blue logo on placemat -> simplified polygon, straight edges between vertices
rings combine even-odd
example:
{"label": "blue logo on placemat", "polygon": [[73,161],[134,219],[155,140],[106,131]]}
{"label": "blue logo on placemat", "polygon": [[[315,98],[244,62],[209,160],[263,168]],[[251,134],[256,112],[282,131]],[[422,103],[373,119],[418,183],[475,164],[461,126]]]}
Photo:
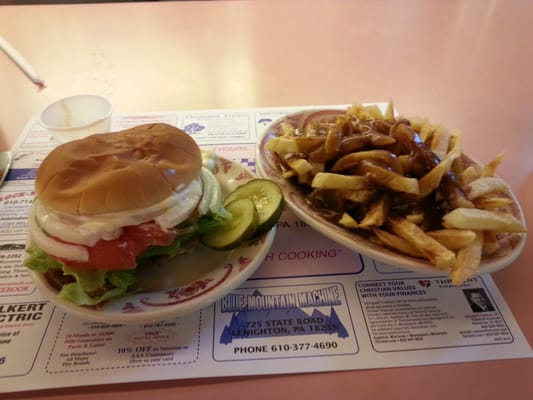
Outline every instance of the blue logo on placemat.
{"label": "blue logo on placemat", "polygon": [[185,126],[183,130],[187,133],[191,135],[197,133],[198,133],[205,129],[205,126],[201,125],[200,124],[195,122],[195,123],[188,124]]}
{"label": "blue logo on placemat", "polygon": [[262,118],[258,120],[258,124],[262,124],[265,125],[273,121],[272,120],[271,118]]}
{"label": "blue logo on placemat", "polygon": [[6,181],[11,181],[30,180],[34,180],[36,177],[38,169],[36,168],[20,168],[16,169],[10,169],[6,177]]}
{"label": "blue logo on placemat", "polygon": [[[279,295],[263,295],[257,290],[250,296],[235,294],[231,294],[224,297],[221,302],[221,312],[233,312],[230,323],[224,326],[220,339],[220,343],[225,344],[231,343],[235,339],[243,339],[252,338],[327,334],[345,338],[349,336],[348,332],[334,309],[333,305],[341,305],[335,293],[336,287],[333,286],[319,290]],[[329,306],[329,314],[319,311],[316,306]],[[314,306],[311,314],[307,313],[300,308]]]}

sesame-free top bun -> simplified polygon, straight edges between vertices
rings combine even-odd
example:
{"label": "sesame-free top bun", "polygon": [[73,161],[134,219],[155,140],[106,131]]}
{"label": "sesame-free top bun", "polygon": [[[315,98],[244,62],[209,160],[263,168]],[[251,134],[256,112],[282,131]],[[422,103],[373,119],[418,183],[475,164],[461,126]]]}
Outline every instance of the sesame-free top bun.
{"label": "sesame-free top bun", "polygon": [[182,185],[186,185],[199,175],[202,165],[202,159],[199,147],[189,135],[174,126],[160,123],[142,125],[121,131],[92,135],[82,139],[64,143],[53,150],[43,161],[38,171],[35,183],[36,193],[42,203],[49,208],[69,214],[90,216],[100,214],[130,210],[149,206],[161,201]]}

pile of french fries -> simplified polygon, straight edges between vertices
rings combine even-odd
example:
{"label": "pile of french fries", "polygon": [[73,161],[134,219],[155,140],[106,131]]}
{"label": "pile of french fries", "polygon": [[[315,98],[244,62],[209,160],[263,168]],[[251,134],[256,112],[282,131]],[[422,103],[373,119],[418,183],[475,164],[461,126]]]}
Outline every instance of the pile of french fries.
{"label": "pile of french fries", "polygon": [[527,230],[516,214],[516,207],[507,184],[494,174],[504,155],[500,154],[485,166],[478,165],[463,154],[461,147],[461,133],[421,118],[408,118],[396,116],[391,102],[383,112],[377,105],[355,104],[334,118],[315,119],[300,127],[295,127],[287,121],[281,123],[280,131],[266,143],[266,149],[274,154],[286,179],[292,179],[300,185],[312,207],[336,223],[365,237],[370,241],[406,255],[427,260],[436,268],[448,272],[454,284],[459,284],[478,274],[481,260],[510,252],[516,237]]}

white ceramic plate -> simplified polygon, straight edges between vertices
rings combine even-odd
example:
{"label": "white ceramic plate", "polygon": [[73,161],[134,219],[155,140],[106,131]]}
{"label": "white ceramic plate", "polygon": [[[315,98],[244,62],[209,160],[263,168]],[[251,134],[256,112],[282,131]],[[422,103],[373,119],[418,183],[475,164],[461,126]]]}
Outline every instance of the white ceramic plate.
{"label": "white ceramic plate", "polygon": [[[265,144],[270,138],[281,135],[280,130],[280,124],[285,121],[290,123],[294,126],[302,128],[309,120],[330,118],[334,122],[336,115],[345,114],[345,110],[306,110],[290,114],[274,122],[267,127],[259,139],[256,156],[256,166],[258,175],[264,178],[268,178],[278,183],[283,191],[286,203],[296,216],[308,224],[317,231],[340,244],[354,251],[389,265],[427,274],[442,275],[443,271],[435,268],[428,262],[421,259],[404,255],[375,244],[358,235],[327,220],[309,206],[299,189],[289,180],[283,178],[274,155],[265,149]],[[512,250],[504,255],[483,260],[480,266],[479,274],[490,273],[505,267],[512,263],[520,254],[526,244],[526,234],[517,235],[512,244]],[[511,198],[513,199],[515,216],[525,225],[525,219],[516,197],[511,193]],[[473,163],[474,161],[466,157],[465,161]]]}
{"label": "white ceramic plate", "polygon": [[[44,297],[62,309],[72,314],[89,320],[112,323],[143,323],[173,318],[196,311],[211,304],[240,285],[253,274],[262,263],[273,242],[276,231],[275,227],[264,235],[231,251],[216,252],[199,244],[190,255],[184,255],[152,268],[144,267],[138,271],[138,277],[142,286],[149,291],[110,301],[99,307],[83,307],[57,298],[57,292],[41,274],[33,272],[32,276],[35,284]],[[256,177],[253,173],[236,163],[219,157],[216,164],[215,175],[221,185],[224,192],[228,193],[237,187]]]}

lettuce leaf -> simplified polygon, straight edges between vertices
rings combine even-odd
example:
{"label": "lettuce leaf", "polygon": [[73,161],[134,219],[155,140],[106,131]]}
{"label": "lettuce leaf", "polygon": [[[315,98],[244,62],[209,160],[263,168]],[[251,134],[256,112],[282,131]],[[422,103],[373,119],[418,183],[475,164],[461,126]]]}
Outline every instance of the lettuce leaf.
{"label": "lettuce leaf", "polygon": [[178,228],[187,228],[193,226],[194,228],[189,233],[177,236],[171,244],[167,246],[149,246],[144,252],[137,256],[136,260],[138,265],[142,265],[147,263],[156,258],[165,257],[172,258],[182,253],[184,249],[186,249],[185,243],[198,237],[203,234],[211,232],[215,230],[224,223],[224,220],[230,215],[222,212],[216,213],[209,212],[201,217],[194,223],[187,221]]}
{"label": "lettuce leaf", "polygon": [[208,213],[200,217],[197,222],[198,230],[198,235],[206,234],[215,231],[216,229],[224,224],[225,220],[231,218],[231,215],[223,208],[217,213],[208,212]]}
{"label": "lettuce leaf", "polygon": [[32,243],[26,250],[29,255],[24,262],[25,266],[35,271],[43,274],[52,269],[61,269],[64,275],[72,276],[76,281],[63,285],[57,296],[62,299],[67,300],[79,305],[95,305],[103,301],[122,296],[134,291],[134,285],[136,281],[134,270],[106,271],[108,270],[75,270],[49,256],[48,254]]}
{"label": "lettuce leaf", "polygon": [[[43,274],[52,269],[60,269],[64,275],[70,276],[76,281],[63,285],[57,296],[62,299],[81,305],[95,305],[107,300],[125,295],[137,291],[136,284],[135,270],[84,270],[74,269],[50,256],[33,243],[26,249],[28,256],[24,262],[25,266],[35,271]],[[185,243],[196,238],[200,235],[214,230],[221,225],[227,216],[223,212],[219,213],[208,213],[197,220],[193,226],[189,221],[185,223],[194,227],[189,233],[179,236],[168,246],[151,246],[138,256],[136,260],[138,265],[143,264],[160,257],[174,257],[183,252]]]}

